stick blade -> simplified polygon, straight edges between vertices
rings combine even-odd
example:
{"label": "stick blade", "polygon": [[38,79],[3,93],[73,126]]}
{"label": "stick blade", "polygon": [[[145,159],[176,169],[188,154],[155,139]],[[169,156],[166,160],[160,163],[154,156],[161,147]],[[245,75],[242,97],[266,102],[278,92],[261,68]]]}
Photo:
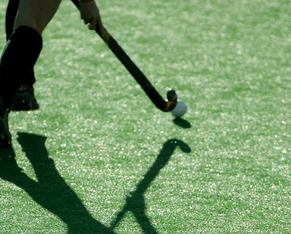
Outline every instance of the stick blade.
{"label": "stick blade", "polygon": [[170,101],[177,103],[177,98],[178,100],[176,92],[174,91],[176,90],[170,89],[167,91],[167,99]]}
{"label": "stick blade", "polygon": [[167,91],[166,109],[167,110],[163,110],[167,112],[174,110],[173,109],[176,107],[178,98],[177,99],[177,95],[175,91],[176,90],[170,89]]}

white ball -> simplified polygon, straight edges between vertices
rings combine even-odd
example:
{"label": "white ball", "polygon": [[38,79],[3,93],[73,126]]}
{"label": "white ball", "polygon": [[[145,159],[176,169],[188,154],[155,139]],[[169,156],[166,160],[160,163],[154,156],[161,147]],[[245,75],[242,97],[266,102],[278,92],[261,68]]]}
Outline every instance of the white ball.
{"label": "white ball", "polygon": [[170,112],[176,117],[180,117],[183,116],[186,112],[187,111],[187,107],[185,103],[181,100],[178,100],[177,103],[176,107]]}

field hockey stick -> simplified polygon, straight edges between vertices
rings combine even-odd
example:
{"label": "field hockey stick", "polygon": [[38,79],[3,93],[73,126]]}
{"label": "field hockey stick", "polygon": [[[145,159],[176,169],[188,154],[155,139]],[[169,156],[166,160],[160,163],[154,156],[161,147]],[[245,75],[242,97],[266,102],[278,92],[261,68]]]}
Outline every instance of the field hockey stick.
{"label": "field hockey stick", "polygon": [[[95,30],[116,56],[125,67],[139,84],[143,89],[147,95],[156,106],[159,109],[165,112],[168,112],[173,110],[177,104],[177,95],[175,91],[171,89],[167,91],[167,98],[165,101],[161,96],[146,77],[142,72],[126,53],[113,37],[110,34],[105,28],[102,36],[98,25]],[[78,0],[72,0],[77,7],[79,7]]]}

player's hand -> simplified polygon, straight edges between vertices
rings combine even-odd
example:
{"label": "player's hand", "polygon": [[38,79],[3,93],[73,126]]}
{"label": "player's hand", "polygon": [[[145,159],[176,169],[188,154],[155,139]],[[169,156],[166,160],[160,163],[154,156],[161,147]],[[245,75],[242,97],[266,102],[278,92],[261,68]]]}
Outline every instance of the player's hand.
{"label": "player's hand", "polygon": [[89,29],[91,30],[95,30],[97,26],[99,29],[102,36],[104,33],[103,25],[102,22],[99,10],[94,0],[81,0],[79,3],[79,8],[81,15],[81,19],[83,19],[85,24],[87,24]]}

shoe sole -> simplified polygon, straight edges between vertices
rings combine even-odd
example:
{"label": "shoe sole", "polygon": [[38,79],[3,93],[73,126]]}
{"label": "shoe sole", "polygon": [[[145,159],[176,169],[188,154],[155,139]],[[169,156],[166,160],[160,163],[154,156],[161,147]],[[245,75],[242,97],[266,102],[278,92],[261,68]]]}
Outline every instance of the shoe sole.
{"label": "shoe sole", "polygon": [[11,108],[12,111],[26,111],[37,110],[39,109],[39,105],[38,103],[34,104],[33,104],[29,103],[31,104],[19,105],[12,105]]}
{"label": "shoe sole", "polygon": [[28,102],[29,103],[17,104],[13,103],[11,106],[11,110],[14,111],[26,111],[35,110],[39,109],[39,105],[36,101],[36,103]]}

